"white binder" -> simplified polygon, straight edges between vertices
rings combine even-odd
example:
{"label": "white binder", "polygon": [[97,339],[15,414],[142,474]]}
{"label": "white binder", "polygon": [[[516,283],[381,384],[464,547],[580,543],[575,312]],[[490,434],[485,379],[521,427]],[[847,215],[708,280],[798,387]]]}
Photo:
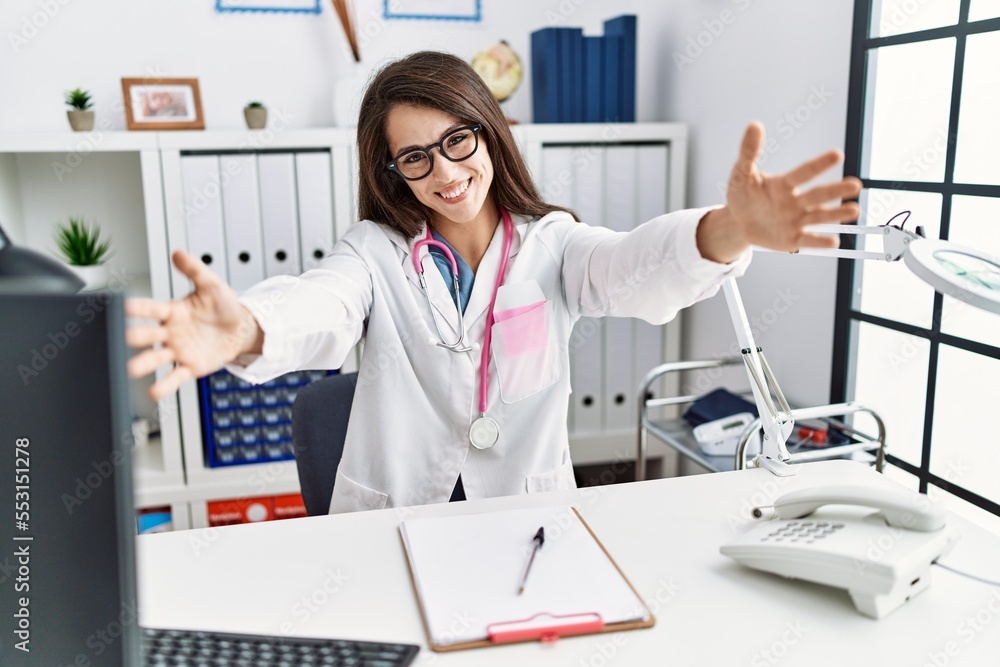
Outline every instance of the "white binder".
{"label": "white binder", "polygon": [[[573,208],[573,191],[571,183],[573,177],[572,168],[572,161],[573,153],[572,148],[554,146],[542,148],[542,172],[538,185],[542,200],[558,206]],[[571,387],[572,395],[569,402],[567,423],[569,433],[575,433],[575,406],[578,390],[576,376],[573,367],[573,352],[572,347],[569,352],[570,358]]]}
{"label": "white binder", "polygon": [[[669,158],[668,145],[637,146],[637,171],[639,177],[637,207],[637,220],[640,224],[667,212],[669,186],[668,163]],[[634,342],[635,384],[637,388],[642,379],[651,369],[665,361],[663,337],[667,328],[637,319],[633,321],[634,331]],[[662,381],[653,385],[651,392],[662,398]]]}
{"label": "white binder", "polygon": [[302,270],[306,270],[317,267],[323,258],[331,251],[334,241],[334,225],[331,171],[331,156],[329,152],[321,152],[299,153],[295,155]]}
{"label": "white binder", "polygon": [[[635,378],[633,357],[634,347],[633,333],[634,319],[611,316],[605,320],[605,381],[603,397],[607,430],[618,431],[634,429],[637,416],[635,396],[639,381]],[[643,176],[636,168],[636,146],[611,146],[606,149],[604,177],[606,188],[604,201],[605,225],[616,232],[628,232],[639,223],[637,208],[638,191],[643,187]]]}
{"label": "white binder", "polygon": [[286,274],[297,275],[301,270],[294,153],[289,153],[259,154],[258,165],[263,237],[265,256],[265,277]]}
{"label": "white binder", "polygon": [[229,273],[229,284],[238,294],[264,279],[264,264],[256,155],[221,155],[220,160],[220,170],[228,181],[222,191],[222,198],[226,244],[226,254]]}
{"label": "white binder", "polygon": [[[580,434],[588,433],[595,434],[605,430],[604,369],[605,347],[604,322],[600,319],[584,317],[577,322],[570,340],[571,377],[573,384],[573,415],[572,432]],[[572,182],[574,207],[584,224],[604,225],[603,201],[605,189],[603,166],[606,148],[594,146],[582,146],[572,149]]]}
{"label": "white binder", "polygon": [[185,225],[187,233],[187,250],[206,264],[209,269],[228,282],[228,275],[225,248],[226,248],[221,203],[221,188],[219,172],[219,160],[217,156],[183,156],[180,161],[181,167]]}

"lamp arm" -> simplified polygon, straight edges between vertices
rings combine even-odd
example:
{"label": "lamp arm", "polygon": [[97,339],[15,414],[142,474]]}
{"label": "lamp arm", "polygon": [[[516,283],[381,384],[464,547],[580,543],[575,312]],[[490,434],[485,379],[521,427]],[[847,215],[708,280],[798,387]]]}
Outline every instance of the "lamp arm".
{"label": "lamp arm", "polygon": [[[923,237],[917,234],[893,225],[870,226],[864,225],[820,224],[807,227],[810,233],[835,235],[844,234],[856,235],[869,234],[880,235],[883,239],[883,252],[854,249],[805,248],[799,249],[798,254],[864,260],[877,260],[892,262],[901,259],[907,252],[912,241]],[[759,250],[774,252],[769,249],[754,247],[755,252]]]}
{"label": "lamp arm", "polygon": [[729,278],[723,284],[724,293],[748,375],[764,433],[761,454],[756,462],[758,466],[766,467],[779,476],[794,475],[794,469],[784,463],[789,459],[786,442],[794,426],[790,408],[761,350],[755,342],[735,278]]}

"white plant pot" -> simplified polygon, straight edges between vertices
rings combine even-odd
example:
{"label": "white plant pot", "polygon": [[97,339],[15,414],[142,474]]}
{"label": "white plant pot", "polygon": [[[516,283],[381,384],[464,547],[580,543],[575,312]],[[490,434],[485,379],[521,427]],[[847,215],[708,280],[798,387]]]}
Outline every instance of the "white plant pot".
{"label": "white plant pot", "polygon": [[77,110],[67,110],[67,116],[70,124],[73,131],[89,131],[93,130],[95,114],[93,110]]}
{"label": "white plant pot", "polygon": [[85,266],[70,266],[85,282],[85,285],[81,291],[93,291],[103,289],[108,285],[111,275],[110,265],[105,264]]}
{"label": "white plant pot", "polygon": [[257,130],[266,128],[267,114],[267,109],[264,107],[246,107],[244,110],[244,116],[248,129]]}

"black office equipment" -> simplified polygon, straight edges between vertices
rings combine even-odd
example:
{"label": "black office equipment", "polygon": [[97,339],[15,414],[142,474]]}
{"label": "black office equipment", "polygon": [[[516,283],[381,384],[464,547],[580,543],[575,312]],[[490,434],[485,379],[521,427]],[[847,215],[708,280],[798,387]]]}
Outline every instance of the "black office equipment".
{"label": "black office equipment", "polygon": [[94,667],[136,665],[139,653],[136,626],[131,449],[131,433],[121,297],[110,294],[61,295],[35,294],[0,294],[0,396],[2,400],[0,427],[0,561],[7,573],[0,585],[0,663],[5,666],[90,664]]}
{"label": "black office equipment", "polygon": [[292,637],[273,637],[211,632],[143,629],[143,652],[146,666],[154,667],[176,665],[251,665],[255,667],[274,667],[307,665],[326,666],[348,665],[390,667],[404,667],[412,662],[419,650],[415,645],[343,640],[327,640]]}
{"label": "black office equipment", "polygon": [[295,457],[302,496],[309,517],[328,514],[337,470],[342,457],[350,413],[358,377],[358,373],[344,373],[325,378],[300,390],[292,408],[292,428],[295,447]]}
{"label": "black office equipment", "polygon": [[[295,657],[291,664],[335,664],[343,656],[368,656],[369,664],[408,665],[419,647],[390,643],[167,631],[143,631],[138,624],[134,540],[135,527],[131,459],[132,442],[124,334],[123,297],[103,292],[82,295],[0,294],[0,442],[6,451],[0,460],[0,666],[13,667],[44,665],[87,665],[91,667],[133,667],[137,665],[203,664],[191,652],[212,655],[211,665],[266,665],[271,658]],[[141,658],[142,645],[150,652]]]}

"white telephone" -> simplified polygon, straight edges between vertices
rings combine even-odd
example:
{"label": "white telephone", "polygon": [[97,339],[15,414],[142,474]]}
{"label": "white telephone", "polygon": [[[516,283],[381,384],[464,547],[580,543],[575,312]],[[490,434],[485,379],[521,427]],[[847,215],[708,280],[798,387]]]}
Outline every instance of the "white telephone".
{"label": "white telephone", "polygon": [[[772,507],[754,509],[755,518],[774,519],[752,527],[738,538],[720,548],[721,553],[753,568],[848,590],[859,613],[878,619],[882,618],[928,587],[930,566],[950,550],[959,536],[946,528],[946,512],[928,496],[901,489],[875,489],[865,486],[839,485],[818,487],[790,492],[777,499]],[[862,517],[856,512],[827,511],[821,519],[800,521],[824,505],[849,505],[875,508],[877,512]]]}

